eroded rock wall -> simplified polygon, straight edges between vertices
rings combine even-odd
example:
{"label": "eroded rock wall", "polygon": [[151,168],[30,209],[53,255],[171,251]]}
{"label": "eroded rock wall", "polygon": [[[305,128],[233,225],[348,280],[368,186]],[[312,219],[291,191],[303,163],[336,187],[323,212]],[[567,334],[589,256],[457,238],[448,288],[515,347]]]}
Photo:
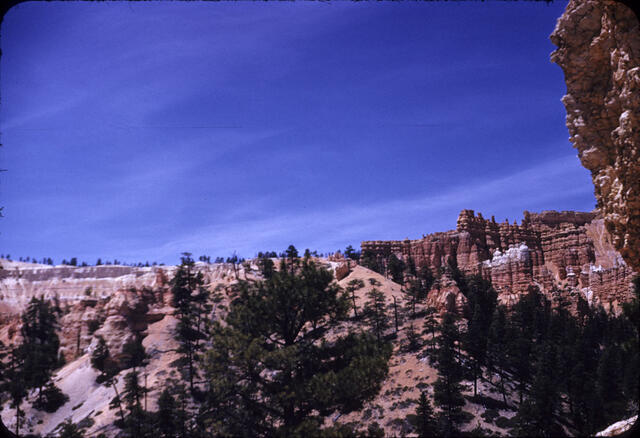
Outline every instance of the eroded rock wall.
{"label": "eroded rock wall", "polygon": [[591,171],[596,197],[615,246],[627,263],[636,271],[640,269],[640,26],[636,14],[621,2],[597,0],[570,0],[550,39],[559,48],[551,54],[551,59],[563,69],[568,92],[562,99],[567,111],[566,121],[571,140],[584,166]]}
{"label": "eroded rock wall", "polygon": [[[176,270],[176,266],[148,267],[107,266],[73,267],[67,266],[50,266],[1,260],[0,281],[0,340],[7,345],[18,342],[21,313],[33,297],[44,297],[62,310],[59,320],[60,351],[68,362],[90,351],[97,341],[97,335],[104,337],[111,354],[117,360],[122,359],[122,346],[136,335],[145,336],[149,325],[162,319],[173,312],[169,280]],[[236,278],[231,265],[197,263],[195,267],[204,274],[205,280],[211,284],[225,283]]]}
{"label": "eroded rock wall", "polygon": [[[537,286],[553,300],[576,301],[578,292],[591,303],[613,306],[616,310],[621,302],[629,301],[632,295],[630,283],[634,273],[612,246],[612,238],[606,230],[603,221],[596,213],[567,211],[563,212],[547,211],[540,213],[525,212],[522,223],[496,222],[494,217],[488,220],[470,210],[463,210],[458,218],[456,230],[428,235],[418,240],[362,242],[362,251],[373,252],[382,260],[392,253],[406,261],[410,256],[418,266],[427,266],[436,274],[448,275],[445,268],[450,263],[466,274],[479,274],[491,280],[499,295],[500,302],[512,304],[533,285]],[[433,292],[438,296],[442,288],[437,281]]]}

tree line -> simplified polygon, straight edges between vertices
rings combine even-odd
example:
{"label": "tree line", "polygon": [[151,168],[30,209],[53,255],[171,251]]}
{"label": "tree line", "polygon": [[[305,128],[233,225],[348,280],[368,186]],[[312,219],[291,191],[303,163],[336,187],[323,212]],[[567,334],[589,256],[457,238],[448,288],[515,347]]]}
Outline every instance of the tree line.
{"label": "tree line", "polygon": [[[359,410],[376,397],[386,377],[395,339],[404,331],[404,339],[398,348],[429,359],[439,374],[430,391],[422,391],[415,412],[406,417],[404,433],[417,432],[419,436],[479,436],[491,433],[478,427],[466,433],[460,431],[471,416],[463,410],[467,400],[488,407],[482,417],[519,436],[589,435],[637,411],[639,371],[638,335],[640,279],[634,279],[636,299],[623,305],[620,315],[590,306],[580,297],[575,315],[561,305],[554,307],[534,285],[511,309],[500,305],[491,283],[479,276],[464,276],[453,263],[446,267],[467,301],[460,309],[450,300],[442,317],[424,303],[438,274],[411,261],[387,258],[384,271],[402,286],[403,296],[389,302],[376,279],[371,279],[363,304],[357,306],[356,293],[366,282],[357,279],[341,289],[334,281],[333,274],[314,261],[308,249],[302,257],[292,245],[274,262],[273,253],[265,252],[257,261],[259,276],[240,278],[226,291],[211,289],[189,253],[185,253],[170,284],[176,324],[177,359],[172,365],[178,376],[167,380],[154,412],[147,410],[145,368],[149,359],[138,335],[124,345],[120,362],[113,360],[104,339],[98,338],[90,363],[99,371],[97,382],[113,388],[112,408],[118,410],[116,424],[122,437],[289,436],[378,436],[383,430],[373,423],[364,432],[352,424],[326,421],[334,416]],[[65,401],[50,380],[53,370],[61,364],[55,332],[57,310],[41,299],[33,299],[23,316],[22,345],[3,351],[0,385],[20,417],[20,402],[29,394],[43,408]],[[82,436],[81,429],[69,422],[63,428],[71,437]],[[511,419],[499,417],[497,409],[515,412]]]}

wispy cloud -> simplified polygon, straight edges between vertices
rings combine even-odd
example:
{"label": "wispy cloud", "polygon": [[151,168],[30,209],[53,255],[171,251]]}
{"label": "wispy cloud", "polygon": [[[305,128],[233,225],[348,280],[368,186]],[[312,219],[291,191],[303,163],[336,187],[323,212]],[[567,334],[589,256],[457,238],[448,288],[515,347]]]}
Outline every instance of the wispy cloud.
{"label": "wispy cloud", "polygon": [[348,243],[356,243],[362,240],[418,238],[425,233],[455,228],[455,219],[460,210],[467,208],[481,208],[485,216],[511,212],[510,220],[520,218],[523,210],[547,204],[552,208],[568,198],[583,195],[587,200],[592,192],[590,185],[584,183],[587,176],[575,156],[568,156],[508,175],[489,177],[482,181],[467,182],[453,189],[429,196],[388,201],[355,207],[345,206],[327,211],[291,211],[285,214],[255,217],[248,215],[235,215],[233,220],[195,229],[167,242],[132,253],[132,257],[154,254],[164,260],[174,260],[181,251],[191,251],[198,254],[227,255],[234,251],[245,256],[252,256],[259,250],[280,250],[293,243],[303,248],[307,247],[324,251],[337,249]]}

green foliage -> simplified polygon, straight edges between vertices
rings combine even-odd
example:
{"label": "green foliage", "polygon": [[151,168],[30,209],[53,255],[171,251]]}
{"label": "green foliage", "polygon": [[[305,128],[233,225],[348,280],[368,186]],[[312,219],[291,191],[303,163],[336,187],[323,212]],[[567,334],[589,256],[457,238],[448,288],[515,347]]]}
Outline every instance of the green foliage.
{"label": "green foliage", "polygon": [[53,371],[57,367],[58,361],[59,338],[56,332],[57,326],[56,316],[48,301],[41,297],[40,299],[33,297],[22,316],[22,326],[20,331],[23,339],[22,343],[19,347],[19,354],[23,360],[23,369],[27,388],[42,388],[49,380]]}
{"label": "green foliage", "polygon": [[423,438],[432,437],[438,435],[438,431],[437,424],[434,413],[428,398],[426,392],[422,391],[418,402],[418,406],[415,413],[415,421],[414,425],[419,438]]}
{"label": "green foliage", "polygon": [[461,407],[465,404],[462,394],[462,388],[461,381],[463,377],[463,369],[457,358],[456,351],[456,346],[460,341],[460,334],[455,323],[454,315],[447,312],[444,316],[440,328],[439,348],[437,354],[437,362],[438,378],[434,384],[434,403],[442,409],[439,417],[441,432],[444,436],[450,436],[457,433],[457,428],[464,420]]}
{"label": "green foliage", "polygon": [[183,253],[182,262],[171,282],[173,298],[173,304],[176,309],[176,316],[178,320],[176,337],[180,345],[178,349],[180,357],[176,364],[183,376],[188,380],[191,393],[195,390],[194,381],[199,375],[198,363],[202,361],[203,341],[208,337],[207,316],[211,311],[210,295],[201,272],[195,272],[195,264],[189,253]]}
{"label": "green foliage", "polygon": [[356,301],[355,291],[360,289],[365,286],[363,281],[359,279],[352,279],[348,284],[346,288],[346,295],[351,298],[354,314],[354,318],[358,318],[358,311]]}
{"label": "green foliage", "polygon": [[16,434],[19,433],[24,414],[20,407],[22,402],[27,396],[28,390],[34,388],[38,389],[38,394],[36,399],[33,403],[34,408],[49,412],[53,412],[68,399],[59,389],[49,382],[54,369],[60,365],[59,353],[59,339],[56,332],[57,326],[56,310],[43,298],[32,298],[21,318],[22,324],[20,331],[21,343],[9,349],[0,344],[0,360],[2,364],[0,368],[0,392],[8,394],[11,408],[15,408],[16,428]]}
{"label": "green foliage", "polygon": [[139,373],[135,369],[124,376],[124,387],[122,395],[118,397],[118,403],[123,402],[128,413],[116,424],[125,432],[126,436],[138,438],[142,438],[151,436],[152,417],[143,409],[142,400],[148,390],[139,383]]}
{"label": "green foliage", "polygon": [[420,335],[415,331],[413,324],[411,324],[406,330],[407,346],[406,344],[407,351],[412,352],[418,351],[422,346],[422,339]]}
{"label": "green foliage", "polygon": [[360,257],[360,253],[356,251],[355,250],[352,246],[353,245],[348,245],[345,250],[343,255],[347,258],[357,261]]}
{"label": "green foliage", "polygon": [[155,426],[157,431],[160,433],[163,438],[173,438],[178,433],[178,425],[176,419],[177,408],[175,399],[167,387],[165,388],[158,399],[158,410],[156,414],[156,422]]}
{"label": "green foliage", "polygon": [[122,350],[123,360],[123,369],[136,368],[144,365],[148,361],[148,356],[142,343],[142,338],[140,335],[136,335],[125,343]]}
{"label": "green foliage", "polygon": [[366,436],[373,438],[384,438],[385,434],[384,435],[384,430],[378,423],[374,421],[367,426]]}
{"label": "green foliage", "polygon": [[327,331],[348,318],[349,298],[333,280],[333,275],[307,258],[301,260],[289,254],[281,262],[280,269],[269,278],[258,281],[239,280],[224,326],[216,321],[213,326],[212,348],[207,354],[206,373],[209,386],[201,420],[209,432],[218,435],[253,436],[285,436],[318,433],[325,417],[336,411],[347,413],[361,408],[363,402],[374,397],[387,373],[391,348],[386,344],[378,344],[365,334],[355,334],[327,337]]}
{"label": "green foliage", "polygon": [[381,274],[384,274],[384,265],[380,261],[374,252],[370,250],[364,250],[361,255],[359,263],[364,267]]}
{"label": "green foliage", "polygon": [[50,413],[56,412],[57,410],[69,400],[69,397],[65,394],[56,386],[52,382],[48,382],[37,398],[33,403],[33,407],[38,410],[44,411]]}
{"label": "green foliage", "polygon": [[387,260],[387,269],[390,276],[393,281],[399,284],[404,284],[404,273],[405,265],[402,260],[398,259],[396,255],[392,253],[389,256]]}
{"label": "green foliage", "polygon": [[264,256],[258,257],[258,265],[260,269],[262,275],[265,279],[269,279],[273,274],[275,270],[274,262],[272,261],[270,257]]}
{"label": "green foliage", "polygon": [[81,429],[68,418],[62,424],[61,422],[60,431],[57,438],[84,438],[84,434],[83,434]]}
{"label": "green foliage", "polygon": [[8,394],[10,402],[10,407],[15,408],[16,428],[16,436],[19,432],[24,414],[20,407],[23,400],[27,395],[26,378],[24,371],[24,361],[17,346],[8,350],[0,342],[0,372],[0,393],[4,393]]}
{"label": "green foliage", "polygon": [[367,300],[364,306],[363,315],[365,323],[369,326],[371,331],[376,338],[380,345],[385,332],[389,327],[389,319],[386,308],[386,302],[384,294],[380,290],[374,287],[367,293]]}
{"label": "green foliage", "polygon": [[[468,277],[460,277],[469,305],[465,311],[467,326],[463,344],[470,375],[473,379],[482,377],[483,367],[476,367],[476,363],[486,367],[488,379],[502,393],[503,403],[507,403],[508,381],[514,382],[520,397],[518,413],[510,426],[517,435],[555,435],[562,432],[557,420],[561,418],[569,418],[571,422],[566,426],[580,435],[590,435],[614,422],[631,415],[637,410],[638,388],[638,323],[629,319],[637,313],[637,299],[625,304],[622,315],[617,316],[600,308],[592,308],[584,301],[578,301],[577,317],[571,316],[563,306],[552,309],[549,301],[533,286],[508,313],[502,308],[496,308],[487,324],[484,309],[491,309],[493,300],[490,294],[483,294],[488,288]],[[563,412],[564,401],[569,412]]]}
{"label": "green foliage", "polygon": [[435,344],[436,340],[435,333],[438,326],[438,321],[437,323],[436,316],[437,311],[434,307],[430,307],[425,310],[423,329],[423,334],[431,334],[430,350],[435,350]]}
{"label": "green foliage", "polygon": [[560,401],[556,371],[555,352],[551,344],[543,344],[537,353],[539,359],[536,364],[536,370],[529,394],[529,398],[521,404],[517,414],[518,422],[517,430],[519,434],[530,436],[532,431],[534,436],[558,436],[562,431],[555,421],[554,414],[559,405]]}

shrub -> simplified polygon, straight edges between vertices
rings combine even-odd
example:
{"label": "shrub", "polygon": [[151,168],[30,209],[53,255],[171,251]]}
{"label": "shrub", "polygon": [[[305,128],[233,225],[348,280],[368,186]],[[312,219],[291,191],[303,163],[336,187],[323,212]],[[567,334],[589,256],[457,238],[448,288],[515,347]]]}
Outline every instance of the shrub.
{"label": "shrub", "polygon": [[493,409],[489,408],[491,409],[486,409],[484,413],[481,415],[484,420],[489,423],[492,423],[498,416],[499,418],[499,413],[497,409]]}
{"label": "shrub", "polygon": [[55,412],[70,399],[70,398],[51,382],[47,384],[33,404],[35,409],[51,413]]}
{"label": "shrub", "polygon": [[497,426],[503,429],[509,429],[513,427],[515,422],[511,419],[501,416],[495,420],[496,427]]}

